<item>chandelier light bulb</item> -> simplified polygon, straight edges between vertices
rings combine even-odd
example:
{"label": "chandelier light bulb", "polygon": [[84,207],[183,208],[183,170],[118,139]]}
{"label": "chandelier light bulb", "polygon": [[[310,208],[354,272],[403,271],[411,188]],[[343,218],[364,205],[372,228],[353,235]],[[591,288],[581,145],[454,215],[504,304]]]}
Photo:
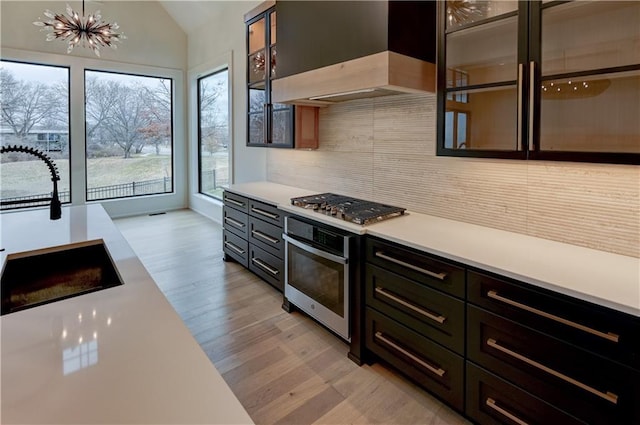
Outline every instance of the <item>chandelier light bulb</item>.
{"label": "chandelier light bulb", "polygon": [[113,43],[120,42],[127,38],[124,34],[115,32],[119,27],[117,23],[108,23],[103,21],[99,10],[94,14],[85,15],[84,10],[84,0],[82,6],[82,16],[79,16],[77,12],[73,11],[69,4],[66,5],[66,14],[57,14],[47,9],[42,13],[50,20],[39,20],[32,23],[35,25],[41,27],[41,31],[50,31],[46,38],[47,41],[52,41],[57,39],[68,43],[67,53],[70,53],[76,45],[80,44],[84,47],[89,47],[99,58],[100,54],[100,48],[107,46],[115,49],[118,47]]}

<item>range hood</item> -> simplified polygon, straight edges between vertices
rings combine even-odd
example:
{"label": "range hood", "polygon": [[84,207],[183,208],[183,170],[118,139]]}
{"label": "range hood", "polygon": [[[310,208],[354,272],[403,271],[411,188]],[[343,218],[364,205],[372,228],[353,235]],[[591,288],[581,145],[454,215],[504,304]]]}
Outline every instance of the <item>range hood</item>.
{"label": "range hood", "polygon": [[274,80],[272,84],[272,98],[274,103],[282,103],[319,106],[325,106],[344,101],[406,93],[435,93],[436,69],[435,64],[391,51],[383,51],[377,53]]}

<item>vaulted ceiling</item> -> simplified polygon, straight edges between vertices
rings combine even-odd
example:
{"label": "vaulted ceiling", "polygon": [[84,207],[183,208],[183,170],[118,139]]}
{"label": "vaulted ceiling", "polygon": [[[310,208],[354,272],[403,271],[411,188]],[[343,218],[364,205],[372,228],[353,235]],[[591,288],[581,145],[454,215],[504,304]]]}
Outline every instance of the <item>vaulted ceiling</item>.
{"label": "vaulted ceiling", "polygon": [[213,17],[221,13],[224,8],[226,2],[222,1],[212,0],[159,0],[159,2],[168,13],[183,30],[187,34],[203,25]]}

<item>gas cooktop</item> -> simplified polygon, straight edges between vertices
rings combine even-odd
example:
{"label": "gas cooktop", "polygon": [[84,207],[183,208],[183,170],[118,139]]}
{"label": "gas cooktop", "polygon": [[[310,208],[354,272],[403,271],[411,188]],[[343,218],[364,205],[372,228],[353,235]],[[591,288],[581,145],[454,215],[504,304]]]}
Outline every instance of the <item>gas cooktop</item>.
{"label": "gas cooktop", "polygon": [[309,209],[347,221],[361,225],[365,225],[402,215],[407,209],[379,203],[331,193],[320,194],[291,198],[291,204],[298,207]]}

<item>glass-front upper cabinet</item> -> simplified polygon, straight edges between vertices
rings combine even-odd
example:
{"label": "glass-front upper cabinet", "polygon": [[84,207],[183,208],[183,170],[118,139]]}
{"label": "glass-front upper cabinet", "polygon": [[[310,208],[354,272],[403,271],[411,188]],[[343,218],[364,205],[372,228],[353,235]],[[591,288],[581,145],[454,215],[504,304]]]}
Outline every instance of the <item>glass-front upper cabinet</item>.
{"label": "glass-front upper cabinet", "polygon": [[640,125],[637,118],[640,114],[640,2],[616,1],[567,2],[454,0],[439,3],[438,98],[438,155],[458,156],[571,160],[580,161],[638,163],[640,156]]}
{"label": "glass-front upper cabinet", "polygon": [[277,18],[275,8],[273,7],[247,20],[247,46],[248,58],[247,67],[248,101],[247,109],[248,113],[248,146],[293,147],[293,127],[292,122],[293,106],[282,104],[271,104],[271,81],[277,77],[277,65],[276,26]]}

